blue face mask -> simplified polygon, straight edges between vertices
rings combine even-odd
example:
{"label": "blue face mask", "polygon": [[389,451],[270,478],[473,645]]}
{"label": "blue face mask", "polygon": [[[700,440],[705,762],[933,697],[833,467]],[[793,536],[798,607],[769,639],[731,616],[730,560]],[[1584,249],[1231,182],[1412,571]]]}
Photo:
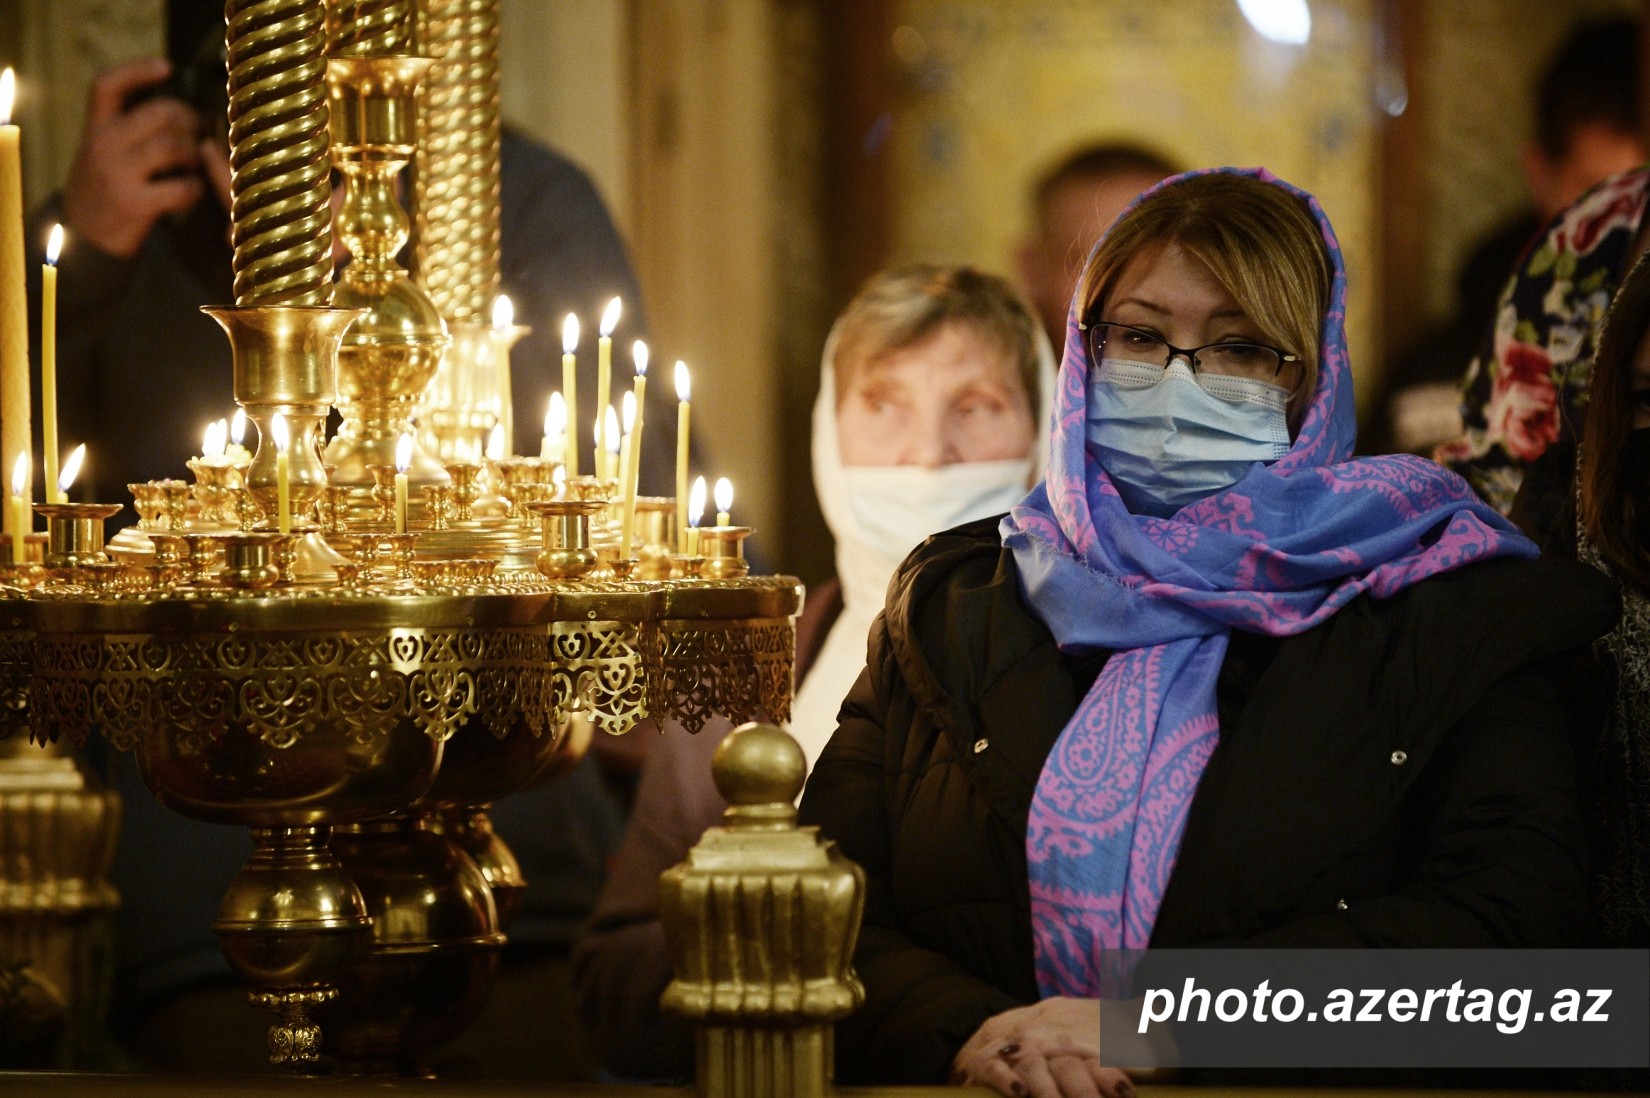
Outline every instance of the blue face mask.
{"label": "blue face mask", "polygon": [[1286,414],[1288,391],[1276,385],[1250,379],[1205,375],[1202,384],[1182,359],[1174,359],[1167,368],[1107,358],[1092,370],[1088,384],[1087,445],[1132,512],[1166,518],[1189,504],[1236,484],[1258,462],[1272,462],[1287,453],[1290,443]]}

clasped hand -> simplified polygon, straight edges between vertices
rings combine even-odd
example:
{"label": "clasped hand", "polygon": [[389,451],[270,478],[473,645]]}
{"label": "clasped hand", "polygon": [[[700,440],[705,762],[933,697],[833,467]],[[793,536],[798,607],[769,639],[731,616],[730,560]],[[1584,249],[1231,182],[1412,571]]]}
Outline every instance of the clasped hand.
{"label": "clasped hand", "polygon": [[1134,1088],[1125,1072],[1100,1064],[1100,1000],[1057,997],[998,1014],[981,1025],[953,1061],[953,1083],[988,1086],[1011,1098],[1132,1098]]}

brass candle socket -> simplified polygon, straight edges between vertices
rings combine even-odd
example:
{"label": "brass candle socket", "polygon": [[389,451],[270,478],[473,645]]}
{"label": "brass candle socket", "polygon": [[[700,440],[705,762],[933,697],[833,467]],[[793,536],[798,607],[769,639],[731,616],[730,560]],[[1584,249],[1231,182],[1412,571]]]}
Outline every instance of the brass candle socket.
{"label": "brass candle socket", "polygon": [[749,568],[743,554],[743,543],[752,532],[752,528],[735,526],[712,526],[699,528],[699,548],[704,557],[702,572],[706,578],[719,580],[739,578],[748,574]]}
{"label": "brass candle socket", "polygon": [[157,481],[131,483],[126,486],[133,499],[133,507],[139,518],[138,527],[146,532],[161,528],[165,505],[163,495]]}
{"label": "brass candle socket", "polygon": [[395,520],[395,505],[396,501],[394,481],[398,469],[393,465],[373,463],[366,467],[372,480],[371,497],[379,507],[374,521],[393,528]]}
{"label": "brass candle socket", "polygon": [[46,519],[48,539],[44,563],[49,568],[75,568],[87,565],[108,563],[109,559],[104,551],[105,539],[104,522],[123,509],[121,504],[65,503],[61,504],[34,504],[34,511]]}
{"label": "brass candle socket", "polygon": [[180,534],[186,529],[191,486],[180,480],[166,479],[153,483],[158,486],[163,508],[161,529],[170,534]]}
{"label": "brass candle socket", "polygon": [[420,536],[416,531],[398,534],[387,534],[382,536],[382,540],[389,545],[389,555],[393,580],[400,582],[410,582],[414,579],[412,567],[416,541]]}
{"label": "brass candle socket", "polygon": [[449,528],[453,510],[452,487],[441,485],[427,485],[420,491],[423,497],[425,514],[431,530],[445,530]]}
{"label": "brass candle socket", "polygon": [[[290,514],[301,517],[310,513],[327,481],[317,446],[330,407],[337,398],[338,350],[345,333],[361,314],[359,309],[271,306],[242,308],[209,307],[202,309],[223,327],[231,343],[235,399],[259,429],[259,446],[244,472],[245,486],[262,510],[264,528],[277,523],[277,454],[269,421],[278,413],[285,417],[290,441],[287,450]],[[225,520],[238,524],[238,514]]]}
{"label": "brass candle socket", "polygon": [[[409,221],[396,192],[396,180],[413,152],[417,86],[431,63],[426,57],[352,57],[330,59],[327,71],[333,163],[344,175],[345,194],[335,226],[353,258],[340,274],[333,300],[339,307],[359,307],[364,313],[344,339],[339,357],[339,410],[344,422],[327,449],[327,460],[337,466],[336,483],[363,488],[372,482],[368,466],[393,464],[400,436],[412,433],[411,420],[449,342],[444,321],[426,294],[394,259],[409,236]],[[450,482],[440,464],[415,440],[407,473],[412,489]]]}
{"label": "brass candle socket", "polygon": [[281,571],[277,556],[278,543],[284,542],[289,552],[295,536],[264,532],[223,534],[220,540],[224,555],[224,564],[219,577],[225,585],[239,589],[260,589],[274,586],[282,580]]}
{"label": "brass candle socket", "polygon": [[529,514],[524,505],[534,499],[533,487],[545,484],[556,465],[539,458],[523,457],[509,457],[493,463],[498,480],[500,493],[508,504],[507,517],[514,519],[525,519]]}
{"label": "brass candle socket", "polygon": [[222,535],[194,533],[183,536],[188,550],[185,565],[187,582],[193,585],[206,585],[216,582],[216,574],[222,560]]}
{"label": "brass candle socket", "polygon": [[222,483],[228,467],[208,459],[190,459],[187,465],[196,478],[191,490],[198,505],[198,519],[204,525],[218,525],[224,521],[223,509],[227,496]]}
{"label": "brass candle socket", "polygon": [[541,520],[543,547],[536,559],[537,570],[544,576],[554,579],[578,578],[587,575],[596,567],[597,556],[590,539],[590,524],[592,517],[607,505],[599,501],[556,500],[530,503],[526,507]]}
{"label": "brass candle socket", "polygon": [[633,548],[639,550],[656,549],[667,555],[673,550],[677,543],[675,526],[676,516],[676,505],[673,497],[638,497],[636,501],[635,534],[639,544]]}
{"label": "brass candle socket", "polygon": [[343,531],[348,509],[348,488],[330,484],[322,490],[317,506],[317,510],[323,534],[330,539]]}
{"label": "brass candle socket", "polygon": [[452,481],[451,497],[454,507],[453,520],[460,523],[474,522],[473,508],[481,493],[480,475],[482,471],[481,465],[467,462],[451,462],[444,467]]}

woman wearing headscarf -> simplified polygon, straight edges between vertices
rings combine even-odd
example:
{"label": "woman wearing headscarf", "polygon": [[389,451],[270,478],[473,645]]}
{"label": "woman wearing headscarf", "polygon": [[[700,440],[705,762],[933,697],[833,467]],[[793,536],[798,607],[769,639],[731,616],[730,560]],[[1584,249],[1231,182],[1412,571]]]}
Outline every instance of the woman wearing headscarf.
{"label": "woman wearing headscarf", "polygon": [[1536,549],[1451,472],[1413,456],[1350,461],[1355,422],[1344,334],[1345,276],[1333,231],[1316,200],[1262,171],[1221,170],[1177,177],[1148,192],[1114,225],[1090,257],[1069,320],[1047,477],[1003,521],[972,524],[931,539],[896,572],[861,675],[803,796],[802,815],[867,871],[868,901],[855,960],[868,1003],[836,1029],[842,1081],[979,1082],[1016,1096],[1115,1092],[1119,1079],[1098,1066],[1104,958],[1113,949],[1201,946],[1524,946],[1573,944],[1589,923],[1571,733],[1549,682],[1526,670],[1607,631],[1618,610],[1611,584],[1573,562],[1535,563]]}
{"label": "woman wearing headscarf", "polygon": [[[805,625],[798,627],[798,672],[801,683],[789,724],[811,764],[834,731],[842,700],[865,664],[866,638],[899,561],[929,535],[968,520],[1000,514],[1023,496],[1040,468],[1053,385],[1052,354],[1034,316],[1003,278],[971,268],[921,264],[881,272],[868,280],[832,327],[821,360],[821,387],[813,414],[813,469],[819,502],[836,543],[837,595],[810,589],[807,622],[819,622],[818,607],[837,603],[822,644],[804,640]],[[711,781],[710,756],[730,729],[725,723],[690,736],[675,728],[649,748],[632,813],[593,917],[574,953],[580,997],[602,1062],[613,1076],[658,1081],[687,1077],[692,1067],[692,1027],[661,1015],[658,1001],[669,977],[658,903],[658,874],[679,862],[726,807]]]}

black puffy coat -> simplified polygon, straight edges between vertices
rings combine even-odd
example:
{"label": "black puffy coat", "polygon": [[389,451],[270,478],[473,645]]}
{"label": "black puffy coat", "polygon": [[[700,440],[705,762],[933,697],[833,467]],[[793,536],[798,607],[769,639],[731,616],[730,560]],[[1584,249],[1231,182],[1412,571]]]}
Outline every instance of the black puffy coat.
{"label": "black puffy coat", "polygon": [[[1151,937],[1155,947],[1230,946],[1546,947],[1585,944],[1589,930],[1584,836],[1577,799],[1573,728],[1547,669],[1610,628],[1620,610],[1614,584],[1581,565],[1498,560],[1426,580],[1385,601],[1361,596],[1320,626],[1282,641],[1235,632],[1216,689],[1222,734],[1189,810],[1183,843]],[[1047,755],[1106,658],[1069,658],[1023,601],[1014,562],[987,521],[931,538],[898,572],[869,642],[868,667],[844,703],[840,726],[809,780],[801,813],[867,871],[869,896],[855,963],[869,993],[865,1008],[838,1026],[838,1072],[843,1082],[943,1082],[956,1051],[988,1016],[1037,999],[1024,842],[1030,801]]]}

